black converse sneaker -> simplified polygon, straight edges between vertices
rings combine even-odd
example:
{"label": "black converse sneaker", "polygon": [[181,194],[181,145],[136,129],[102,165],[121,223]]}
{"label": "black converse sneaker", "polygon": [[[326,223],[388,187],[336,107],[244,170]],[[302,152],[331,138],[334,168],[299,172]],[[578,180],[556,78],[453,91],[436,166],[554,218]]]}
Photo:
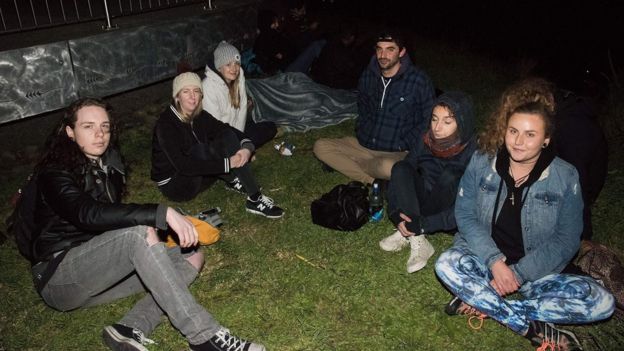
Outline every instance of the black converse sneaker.
{"label": "black converse sneaker", "polygon": [[253,200],[249,197],[247,197],[246,204],[246,211],[248,212],[265,216],[265,217],[274,219],[282,217],[284,213],[283,209],[275,205],[272,199],[264,195],[260,195],[257,200]]}
{"label": "black converse sneaker", "polygon": [[118,324],[114,324],[104,328],[102,335],[105,344],[111,349],[117,351],[150,351],[143,345],[154,344],[156,343],[154,341],[145,337],[142,331],[133,328]]}
{"label": "black converse sneaker", "polygon": [[529,329],[525,337],[530,340],[532,345],[541,349],[548,350],[555,350],[576,351],[583,350],[580,342],[576,336],[572,331],[560,328],[551,323],[539,321],[531,321]]}
{"label": "black converse sneaker", "polygon": [[229,330],[225,328],[220,328],[217,332],[209,341],[199,345],[190,345],[191,350],[196,351],[267,351],[263,345],[247,341],[230,334]]}
{"label": "black converse sneaker", "polygon": [[239,177],[235,177],[233,181],[229,182],[225,181],[225,190],[229,190],[245,195],[247,194],[244,186],[240,181]]}

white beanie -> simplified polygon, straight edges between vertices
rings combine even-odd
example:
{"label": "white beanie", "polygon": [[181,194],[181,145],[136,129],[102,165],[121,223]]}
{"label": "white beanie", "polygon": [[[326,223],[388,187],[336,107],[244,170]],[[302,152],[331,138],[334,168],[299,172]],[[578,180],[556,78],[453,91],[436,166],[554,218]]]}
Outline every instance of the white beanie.
{"label": "white beanie", "polygon": [[225,41],[221,41],[218,45],[214,52],[214,60],[215,68],[219,69],[221,67],[232,62],[236,62],[241,63],[241,57],[239,52],[237,48],[230,44]]}
{"label": "white beanie", "polygon": [[[200,88],[200,91],[202,88],[201,79],[196,73],[190,72],[187,72],[180,74],[174,79],[173,84],[172,96],[175,98],[176,96],[183,87],[188,86],[195,86]],[[203,94],[203,89],[202,92]]]}

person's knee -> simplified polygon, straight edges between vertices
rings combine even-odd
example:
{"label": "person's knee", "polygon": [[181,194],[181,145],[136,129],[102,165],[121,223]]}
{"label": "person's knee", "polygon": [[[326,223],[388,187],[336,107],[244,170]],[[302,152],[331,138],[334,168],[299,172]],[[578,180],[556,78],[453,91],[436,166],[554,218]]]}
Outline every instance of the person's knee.
{"label": "person's knee", "polygon": [[331,139],[323,138],[322,139],[318,139],[314,144],[313,148],[313,152],[316,157],[320,159],[324,159],[323,158],[331,148]]}
{"label": "person's knee", "polygon": [[595,320],[602,320],[610,317],[614,313],[615,309],[615,299],[613,295],[606,289],[595,281],[590,283],[591,297],[592,301],[589,303],[592,307],[590,313]]}
{"label": "person's knee", "polygon": [[396,160],[387,158],[375,158],[373,161],[375,165],[377,176],[374,178],[390,179],[392,172],[393,168],[397,162]]}

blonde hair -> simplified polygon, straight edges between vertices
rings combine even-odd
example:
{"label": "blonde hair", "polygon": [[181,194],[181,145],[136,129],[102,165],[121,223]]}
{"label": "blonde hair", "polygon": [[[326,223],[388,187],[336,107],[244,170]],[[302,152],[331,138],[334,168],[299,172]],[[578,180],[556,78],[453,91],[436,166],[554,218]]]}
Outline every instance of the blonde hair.
{"label": "blonde hair", "polygon": [[240,96],[239,85],[240,73],[237,78],[229,83],[225,82],[228,87],[230,102],[232,106],[236,109],[240,108]]}
{"label": "blonde hair", "polygon": [[511,116],[517,112],[524,112],[526,105],[537,103],[543,107],[539,109],[544,112],[539,114],[543,117],[548,136],[552,133],[553,125],[551,116],[555,113],[555,102],[553,92],[554,88],[553,84],[544,79],[532,77],[519,81],[507,88],[502,95],[498,105],[494,112],[490,116],[487,122],[484,131],[480,133],[478,141],[479,149],[483,152],[492,155],[496,154],[497,150],[503,145],[508,121]]}

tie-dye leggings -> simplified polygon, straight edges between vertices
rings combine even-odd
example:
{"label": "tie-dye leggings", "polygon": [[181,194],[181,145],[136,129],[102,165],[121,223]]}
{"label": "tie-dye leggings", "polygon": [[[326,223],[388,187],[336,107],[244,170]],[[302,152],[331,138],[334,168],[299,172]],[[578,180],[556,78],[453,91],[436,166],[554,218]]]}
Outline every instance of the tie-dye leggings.
{"label": "tie-dye leggings", "polygon": [[565,324],[584,324],[608,318],[614,312],[614,297],[592,278],[583,276],[566,274],[552,274],[531,282],[525,282],[518,291],[525,299],[513,300],[499,296],[489,283],[493,278],[490,271],[475,254],[466,249],[454,247],[441,254],[435,265],[437,275],[450,291],[463,301],[521,335],[526,334],[531,320]]}

